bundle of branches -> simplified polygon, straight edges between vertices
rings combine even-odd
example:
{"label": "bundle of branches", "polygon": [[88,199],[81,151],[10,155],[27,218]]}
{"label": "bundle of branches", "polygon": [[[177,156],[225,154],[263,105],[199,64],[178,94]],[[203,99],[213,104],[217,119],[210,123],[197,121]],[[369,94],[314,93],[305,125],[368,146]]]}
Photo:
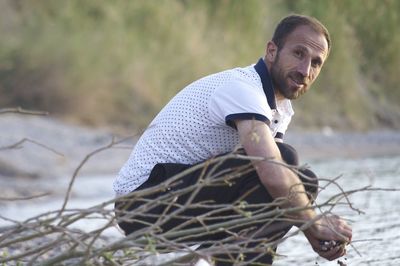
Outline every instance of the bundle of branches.
{"label": "bundle of branches", "polygon": [[[209,258],[222,253],[232,255],[227,257],[233,264],[239,265],[245,253],[252,252],[263,254],[267,252],[272,253],[275,246],[293,234],[277,239],[288,225],[298,222],[287,217],[303,208],[279,208],[287,199],[277,199],[271,203],[250,204],[240,199],[232,203],[215,205],[211,202],[193,202],[197,194],[206,187],[215,186],[235,182],[235,178],[248,171],[251,167],[246,165],[224,172],[209,171],[190,186],[178,189],[182,176],[190,172],[207,167],[211,161],[207,161],[172,177],[157,186],[137,191],[123,197],[116,198],[87,209],[67,209],[65,204],[61,209],[39,215],[22,222],[14,221],[13,225],[1,228],[0,247],[3,251],[0,263],[21,263],[25,265],[124,265],[131,263],[137,265],[179,265],[187,265],[188,261],[201,257]],[[111,227],[116,226],[116,218],[126,222],[142,221],[149,217],[155,221],[144,226],[126,237],[116,240],[105,237],[104,232]],[[76,229],[76,225],[89,219],[97,219],[102,226],[87,232]],[[134,212],[122,210],[115,215],[113,207],[116,202],[134,203],[142,202]],[[318,208],[322,206],[332,206],[352,192],[342,192],[322,204],[305,208]],[[215,165],[233,157],[250,159],[246,156],[235,154],[229,154],[213,159]],[[183,221],[180,225],[165,232],[162,226],[175,219],[179,219]],[[209,239],[199,243],[198,239],[203,239],[222,232],[228,237],[216,240]],[[185,216],[188,210],[201,207],[204,211],[198,216]],[[155,254],[170,253],[176,253],[172,258],[166,257],[160,260],[151,260]],[[156,216],[149,211],[163,205],[163,214]],[[177,198],[186,195],[187,199],[184,204],[178,203]],[[163,193],[162,196],[150,199],[154,195],[170,189],[171,193]],[[249,158],[253,161],[263,158]],[[305,224],[302,229],[306,228],[311,224]],[[262,227],[255,227],[261,223]]]}
{"label": "bundle of branches", "polygon": [[[221,254],[225,255],[224,259],[235,265],[248,265],[253,261],[243,261],[244,253],[273,254],[277,244],[305,229],[323,215],[328,215],[336,205],[344,200],[349,207],[353,208],[346,197],[350,194],[367,188],[344,192],[334,180],[327,180],[327,186],[332,184],[338,187],[341,192],[322,203],[300,208],[281,207],[287,205],[288,198],[279,198],[271,202],[252,204],[240,198],[235,201],[216,205],[212,200],[204,201],[196,200],[198,194],[205,189],[233,185],[239,177],[253,170],[252,161],[267,160],[276,163],[273,159],[249,157],[235,152],[214,158],[185,170],[155,186],[145,189],[135,191],[127,195],[111,199],[89,208],[81,209],[68,209],[67,205],[73,184],[81,168],[94,154],[110,148],[123,141],[112,140],[111,143],[88,154],[76,169],[70,181],[63,205],[60,209],[44,213],[23,221],[16,221],[0,215],[0,218],[8,221],[11,225],[0,228],[0,263],[7,265],[160,265],[186,265],[200,258],[212,258]],[[327,210],[295,231],[282,237],[289,227],[299,221],[292,218],[293,214],[307,208],[322,208]],[[124,237],[111,238],[105,233],[108,229],[118,227],[117,223],[139,223],[141,228]],[[250,162],[234,168],[218,171],[218,165],[231,158],[246,160]],[[181,186],[182,177],[194,171],[200,173],[194,183],[188,186]],[[80,224],[90,220],[97,220],[98,227],[92,230],[78,230]],[[166,225],[172,222],[180,221],[178,226],[166,230]],[[114,211],[114,204],[122,204],[127,207]],[[187,215],[191,210],[203,210],[195,215]],[[283,165],[300,174],[296,167]],[[138,205],[133,211],[127,208],[133,204]],[[156,214],[152,210],[160,208],[163,212]],[[160,257],[160,254],[174,254],[170,256]],[[212,237],[223,234],[223,238]]]}

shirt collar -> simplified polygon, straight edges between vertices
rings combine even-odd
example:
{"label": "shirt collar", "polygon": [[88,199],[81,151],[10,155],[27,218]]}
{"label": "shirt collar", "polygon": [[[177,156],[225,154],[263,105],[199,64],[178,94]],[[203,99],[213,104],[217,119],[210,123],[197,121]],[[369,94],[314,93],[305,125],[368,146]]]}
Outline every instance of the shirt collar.
{"label": "shirt collar", "polygon": [[271,109],[277,109],[277,107],[275,98],[275,94],[270,75],[266,65],[263,59],[261,57],[254,67],[259,76],[260,76],[264,92],[266,96],[269,105]]}

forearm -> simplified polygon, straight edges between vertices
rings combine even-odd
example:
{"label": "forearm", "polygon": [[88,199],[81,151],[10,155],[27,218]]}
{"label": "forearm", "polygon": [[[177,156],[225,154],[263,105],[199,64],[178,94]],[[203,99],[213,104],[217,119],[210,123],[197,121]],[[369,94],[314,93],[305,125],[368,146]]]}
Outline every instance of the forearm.
{"label": "forearm", "polygon": [[313,219],[316,215],[312,209],[307,208],[310,204],[303,185],[300,179],[292,170],[285,166],[278,148],[268,128],[264,123],[256,121],[242,121],[236,125],[238,125],[238,129],[241,137],[241,142],[248,155],[256,156],[265,158],[266,159],[255,163],[257,173],[262,183],[273,198],[284,198],[286,199],[284,207],[298,207],[303,210],[295,214],[297,220],[308,220]]}
{"label": "forearm", "polygon": [[313,209],[309,208],[311,204],[304,187],[298,176],[292,170],[285,166],[280,158],[271,160],[267,160],[259,163],[256,167],[258,175],[262,183],[269,193],[274,199],[279,198],[284,198],[285,200],[282,207],[287,208],[299,208],[300,211],[290,214],[290,216],[295,218],[300,221],[307,221],[313,219],[316,215]]}

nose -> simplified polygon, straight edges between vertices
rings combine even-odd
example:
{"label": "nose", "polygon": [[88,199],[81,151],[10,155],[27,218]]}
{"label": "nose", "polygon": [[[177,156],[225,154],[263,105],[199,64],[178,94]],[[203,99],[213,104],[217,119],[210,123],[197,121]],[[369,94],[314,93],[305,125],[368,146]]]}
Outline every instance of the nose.
{"label": "nose", "polygon": [[309,77],[310,76],[311,66],[311,59],[309,58],[304,58],[306,59],[302,60],[298,66],[298,72],[302,74],[304,78],[305,77]]}

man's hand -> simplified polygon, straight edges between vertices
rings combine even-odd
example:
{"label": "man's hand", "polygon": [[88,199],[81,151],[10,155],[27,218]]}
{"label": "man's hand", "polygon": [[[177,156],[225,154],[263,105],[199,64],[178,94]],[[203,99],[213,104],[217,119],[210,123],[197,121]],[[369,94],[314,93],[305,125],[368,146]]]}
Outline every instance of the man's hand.
{"label": "man's hand", "polygon": [[352,236],[352,229],[344,220],[337,216],[325,216],[318,220],[314,224],[304,231],[304,233],[312,247],[314,251],[320,255],[320,256],[329,260],[333,260],[338,258],[346,254],[346,245],[351,242]]}

